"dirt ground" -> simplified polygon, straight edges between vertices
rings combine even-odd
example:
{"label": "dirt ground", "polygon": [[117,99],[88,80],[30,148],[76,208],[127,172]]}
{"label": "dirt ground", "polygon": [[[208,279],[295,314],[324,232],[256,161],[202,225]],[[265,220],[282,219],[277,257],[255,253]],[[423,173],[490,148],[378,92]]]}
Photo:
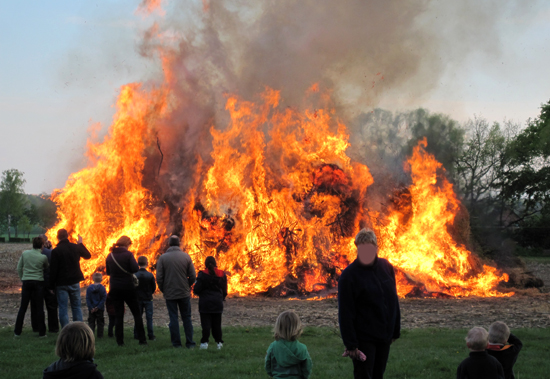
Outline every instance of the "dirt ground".
{"label": "dirt ground", "polygon": [[[550,264],[532,263],[526,267],[544,281],[546,285],[541,289],[520,290],[513,296],[508,298],[408,299],[401,299],[402,327],[409,329],[430,327],[455,328],[469,328],[476,325],[488,327],[494,320],[505,321],[512,329],[524,327],[533,328],[545,328],[550,326]],[[230,297],[226,301],[223,319],[223,325],[258,326],[272,326],[278,314],[284,310],[292,309],[296,311],[306,325],[316,326],[337,327],[337,302],[335,297],[318,301],[302,300],[277,299],[258,296],[250,297]],[[24,244],[0,244],[0,327],[5,326],[13,327],[20,302],[20,282],[17,276],[16,268],[21,252],[31,247]],[[162,294],[154,294],[154,325],[168,326],[168,315]],[[192,299],[193,325],[200,325],[197,300]],[[82,292],[84,318],[88,312],[84,300],[85,287]],[[129,324],[133,324],[128,311],[125,318]],[[28,310],[25,323],[28,327],[30,322]]]}

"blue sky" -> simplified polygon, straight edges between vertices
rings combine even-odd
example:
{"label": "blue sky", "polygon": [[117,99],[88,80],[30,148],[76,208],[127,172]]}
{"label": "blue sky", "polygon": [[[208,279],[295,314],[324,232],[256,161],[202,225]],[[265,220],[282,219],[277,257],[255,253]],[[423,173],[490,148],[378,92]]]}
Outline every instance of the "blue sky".
{"label": "blue sky", "polygon": [[[114,111],[113,106],[120,86],[129,82],[140,81],[154,74],[158,68],[138,55],[135,48],[141,31],[151,24],[151,20],[145,20],[134,14],[139,1],[21,1],[0,1],[0,164],[0,171],[16,168],[24,172],[27,183],[25,189],[28,193],[50,192],[55,188],[63,187],[68,175],[84,166],[83,154],[89,127],[97,121],[108,127]],[[521,122],[538,115],[540,105],[550,100],[550,2],[542,2],[528,15],[508,16],[496,28],[502,43],[496,52],[473,54],[459,65],[447,67],[436,88],[420,100],[395,97],[383,100],[379,105],[384,108],[401,109],[422,106],[433,112],[445,113],[462,122],[476,114],[486,117],[491,121],[501,121],[505,118]]]}

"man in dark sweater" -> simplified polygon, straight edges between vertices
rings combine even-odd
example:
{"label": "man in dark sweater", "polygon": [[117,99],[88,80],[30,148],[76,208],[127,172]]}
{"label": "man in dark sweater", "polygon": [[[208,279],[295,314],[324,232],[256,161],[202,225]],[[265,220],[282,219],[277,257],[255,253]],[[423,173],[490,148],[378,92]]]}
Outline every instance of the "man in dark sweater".
{"label": "man in dark sweater", "polygon": [[487,347],[487,353],[495,358],[500,362],[504,369],[505,379],[515,379],[513,371],[513,367],[516,362],[520,351],[523,345],[520,339],[511,333],[509,327],[504,322],[498,321],[492,324],[489,329],[489,338],[488,336],[489,343]]}
{"label": "man in dark sweater", "polygon": [[[148,261],[147,256],[140,256],[138,259],[139,270],[135,275],[139,280],[139,284],[136,289],[141,317],[143,316],[143,311],[145,311],[146,317],[148,337],[150,341],[156,339],[153,328],[153,294],[157,287],[155,278],[153,274],[147,271]],[[134,328],[134,337],[137,338],[136,330]]]}
{"label": "man in dark sweater", "polygon": [[504,373],[502,365],[498,361],[497,359],[489,355],[486,350],[488,343],[488,333],[484,328],[478,327],[473,327],[468,333],[466,340],[467,346],[470,350],[469,357],[463,360],[457,369],[457,379],[504,379]]}
{"label": "man in dark sweater", "polygon": [[[355,244],[357,248],[357,258],[343,271],[338,284],[338,302],[340,331],[346,350],[344,355],[352,357],[354,368],[354,379],[383,379],[391,343],[400,336],[400,311],[396,287],[394,268],[387,260],[377,257],[377,243],[376,236],[372,230],[362,229],[355,238]],[[362,353],[366,354],[366,360],[362,359]]]}
{"label": "man in dark sweater", "polygon": [[78,243],[76,244],[69,242],[67,229],[59,229],[57,233],[58,243],[51,253],[51,261],[49,285],[50,289],[55,289],[59,308],[59,320],[62,328],[69,323],[68,308],[68,302],[70,299],[73,321],[83,321],[83,317],[81,307],[80,282],[85,279],[80,268],[80,258],[90,259],[91,255],[87,248],[83,245],[82,237],[78,235]]}

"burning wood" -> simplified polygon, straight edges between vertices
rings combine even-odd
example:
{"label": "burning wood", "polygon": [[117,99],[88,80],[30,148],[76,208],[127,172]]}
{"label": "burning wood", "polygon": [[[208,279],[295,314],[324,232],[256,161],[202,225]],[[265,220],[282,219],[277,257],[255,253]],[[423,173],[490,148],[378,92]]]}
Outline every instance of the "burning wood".
{"label": "burning wood", "polygon": [[[461,206],[449,183],[437,174],[442,166],[419,145],[409,161],[412,184],[391,202],[388,213],[382,214],[369,210],[366,192],[373,180],[367,167],[350,159],[345,153],[349,144],[345,126],[333,117],[334,112],[328,108],[302,112],[279,106],[279,92],[269,89],[262,95],[263,103],[255,104],[230,95],[226,106],[230,119],[229,125],[222,131],[211,128],[212,148],[210,162],[197,159],[194,173],[185,190],[169,192],[162,184],[178,175],[165,147],[170,146],[157,131],[160,124],[170,122],[170,112],[177,108],[177,103],[166,104],[170,95],[169,86],[147,92],[139,84],[123,87],[117,104],[118,110],[108,135],[103,142],[89,144],[90,167],[72,175],[64,188],[53,196],[59,207],[60,223],[48,233],[51,238],[59,228],[66,228],[72,235],[83,234],[94,256],[82,266],[88,277],[96,270],[101,270],[110,245],[123,234],[132,238],[135,255],[147,255],[154,265],[164,239],[178,230],[186,249],[199,268],[207,255],[216,256],[220,268],[231,273],[228,280],[230,293],[242,295],[265,293],[276,296],[292,296],[335,292],[340,273],[356,256],[352,237],[369,219],[379,238],[379,255],[388,259],[398,270],[398,288],[400,296],[510,296],[497,290],[499,283],[508,279],[494,267],[479,263],[465,247],[455,241],[449,231]],[[148,170],[146,159],[155,167]]]}

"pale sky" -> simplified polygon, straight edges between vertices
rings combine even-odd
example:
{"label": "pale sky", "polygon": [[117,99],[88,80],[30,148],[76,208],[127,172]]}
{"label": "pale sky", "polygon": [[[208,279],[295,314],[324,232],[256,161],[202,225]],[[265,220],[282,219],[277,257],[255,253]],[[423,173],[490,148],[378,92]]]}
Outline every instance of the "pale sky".
{"label": "pale sky", "polygon": [[[25,173],[27,193],[49,193],[55,188],[62,188],[69,174],[85,166],[84,151],[89,127],[98,121],[106,128],[110,123],[114,110],[113,106],[121,84],[145,80],[159,70],[135,51],[141,32],[153,22],[134,13],[140,1],[67,1],[11,1],[1,0],[0,5],[0,166],[0,171],[15,168]],[[465,121],[476,113],[492,121],[513,120],[521,123],[538,115],[540,105],[550,100],[550,2],[524,1],[526,7],[535,7],[526,15],[508,15],[495,26],[502,44],[495,51],[474,53],[458,65],[448,66],[439,81],[439,85],[419,102],[404,95],[385,98],[378,106],[390,109],[410,109],[421,106],[433,112],[445,113],[460,121]],[[171,0],[164,8],[169,14]],[[201,1],[189,0],[195,5]]]}

